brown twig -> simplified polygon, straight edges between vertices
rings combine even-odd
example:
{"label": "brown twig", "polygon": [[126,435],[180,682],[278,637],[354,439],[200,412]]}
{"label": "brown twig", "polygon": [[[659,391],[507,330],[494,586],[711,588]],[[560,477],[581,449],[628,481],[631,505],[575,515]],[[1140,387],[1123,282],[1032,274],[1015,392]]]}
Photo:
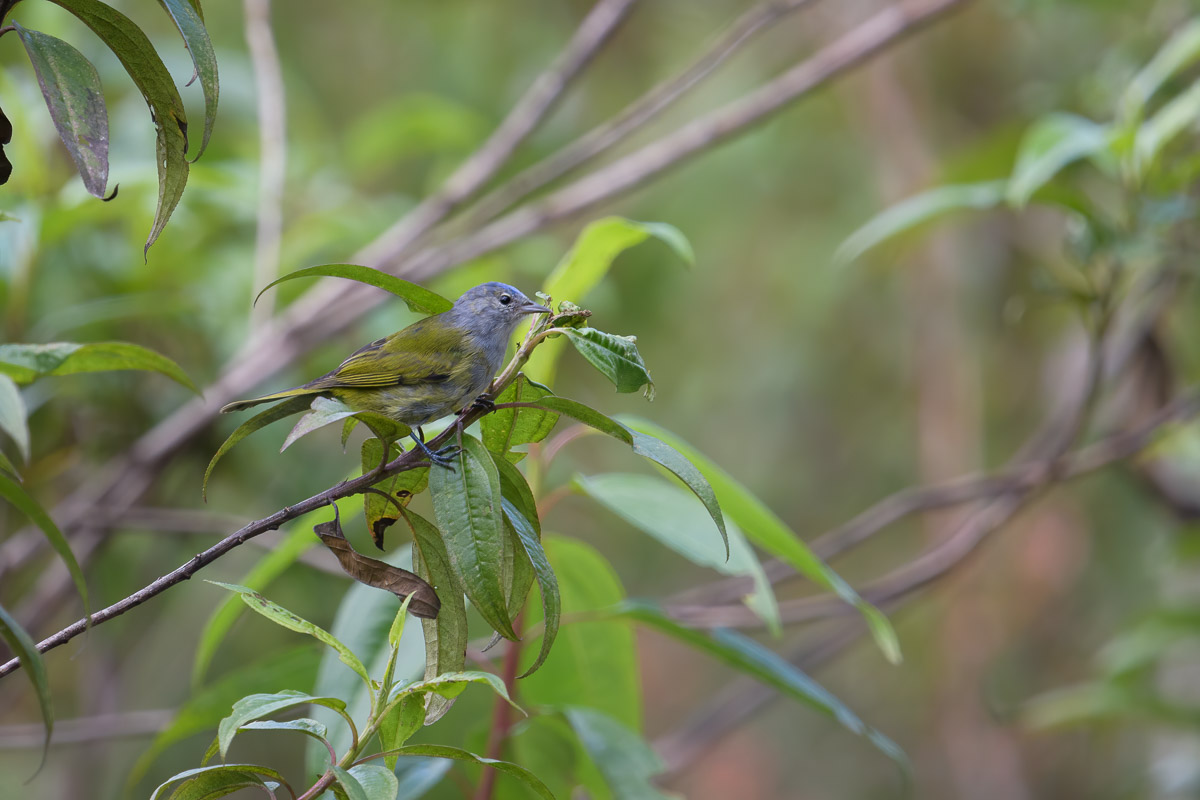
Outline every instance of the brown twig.
{"label": "brown twig", "polygon": [[[494,702],[493,715],[489,731],[485,754],[489,759],[501,759],[503,755],[503,748],[512,724],[512,705],[503,698],[497,697]],[[502,668],[502,677],[510,697],[515,700],[522,647],[522,641],[509,641]],[[496,770],[486,769],[482,773],[478,788],[474,796],[475,800],[491,800],[496,778]],[[514,628],[520,633],[522,613],[514,621]]]}

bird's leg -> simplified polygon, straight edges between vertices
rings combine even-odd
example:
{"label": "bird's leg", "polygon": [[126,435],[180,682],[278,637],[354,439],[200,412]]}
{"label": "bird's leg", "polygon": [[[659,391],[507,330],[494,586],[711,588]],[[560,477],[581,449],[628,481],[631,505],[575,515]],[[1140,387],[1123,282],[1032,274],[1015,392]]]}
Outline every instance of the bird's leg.
{"label": "bird's leg", "polygon": [[453,458],[461,448],[456,445],[448,445],[437,451],[431,450],[424,441],[423,432],[419,426],[410,435],[417,446],[428,459],[433,464],[453,470]]}

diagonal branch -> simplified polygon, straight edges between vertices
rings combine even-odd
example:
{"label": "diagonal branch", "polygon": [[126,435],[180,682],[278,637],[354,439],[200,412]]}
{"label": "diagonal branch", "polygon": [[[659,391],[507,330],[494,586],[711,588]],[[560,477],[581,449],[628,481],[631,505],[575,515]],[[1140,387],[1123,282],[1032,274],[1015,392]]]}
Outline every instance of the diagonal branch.
{"label": "diagonal branch", "polygon": [[532,193],[571,172],[622,141],[657,117],[763,31],[787,15],[810,4],[816,0],[769,0],[749,9],[719,35],[705,52],[679,74],[653,88],[610,120],[596,127],[549,157],[517,174],[475,203],[463,224],[468,230],[489,221]]}

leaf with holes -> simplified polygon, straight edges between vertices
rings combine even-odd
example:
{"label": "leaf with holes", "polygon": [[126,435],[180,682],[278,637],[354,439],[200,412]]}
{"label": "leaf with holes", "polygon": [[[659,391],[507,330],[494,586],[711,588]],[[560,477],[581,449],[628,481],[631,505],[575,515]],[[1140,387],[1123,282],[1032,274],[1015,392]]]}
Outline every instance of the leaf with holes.
{"label": "leaf with holes", "polygon": [[342,533],[339,522],[335,519],[315,526],[314,531],[325,545],[337,558],[344,571],[354,579],[364,584],[396,594],[402,601],[411,595],[410,611],[417,617],[431,619],[437,617],[440,607],[440,600],[432,587],[414,573],[362,555],[353,549]]}

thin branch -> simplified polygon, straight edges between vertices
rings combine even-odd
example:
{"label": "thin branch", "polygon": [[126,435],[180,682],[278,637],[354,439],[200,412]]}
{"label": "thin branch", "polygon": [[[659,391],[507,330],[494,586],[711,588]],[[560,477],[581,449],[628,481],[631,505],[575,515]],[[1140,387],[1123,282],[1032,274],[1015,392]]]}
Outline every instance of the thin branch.
{"label": "thin branch", "polygon": [[[1001,473],[924,488],[903,490],[880,501],[851,520],[827,533],[814,542],[813,549],[825,556],[841,553],[907,516],[980,500],[1004,501],[1026,496],[1055,484],[1086,475],[1135,455],[1150,445],[1165,428],[1200,415],[1200,386],[1184,393],[1154,414],[1148,421],[1134,430],[1114,434],[1066,456],[1023,464]],[[865,599],[876,603],[887,602],[943,575],[970,552],[978,540],[961,535],[961,531],[860,592]],[[742,605],[728,604],[722,595],[720,604],[667,604],[669,613],[681,621],[696,627],[756,627],[762,621]],[[833,616],[858,613],[838,598],[824,595],[780,602],[781,620],[787,623],[809,622]]]}
{"label": "thin branch", "polygon": [[[55,721],[54,745],[85,743],[96,741],[109,741],[116,738],[147,736],[156,734],[169,724],[177,712],[171,708],[108,714]],[[45,726],[41,723],[0,726],[0,750],[29,749],[40,749],[45,743]]]}
{"label": "thin branch", "polygon": [[695,156],[770,118],[798,99],[810,93],[946,13],[965,4],[970,0],[930,0],[920,3],[902,3],[885,8],[803,62],[741,98],[696,119],[673,132],[549,195],[542,201],[510,213],[466,236],[442,246],[428,248],[411,257],[383,258],[383,264],[411,279],[422,280],[455,264],[473,259],[555,223],[575,216],[599,204],[633,190]]}
{"label": "thin branch", "polygon": [[769,0],[753,7],[738,18],[716,38],[704,53],[680,73],[655,87],[627,107],[615,117],[593,129],[544,160],[522,171],[477,201],[468,213],[462,224],[468,229],[482,225],[539,189],[566,175],[622,141],[657,117],[768,27],[785,16],[810,4],[815,0]]}
{"label": "thin branch", "polygon": [[485,143],[450,176],[439,191],[427,198],[382,236],[366,251],[369,261],[386,259],[384,253],[397,254],[405,252],[426,233],[477,192],[506,164],[515,150],[540,124],[555,106],[570,83],[592,60],[625,18],[637,0],[599,0],[582,22],[570,41],[548,69],[539,76]]}
{"label": "thin branch", "polygon": [[[245,32],[256,89],[260,150],[256,239],[252,286],[259,287],[267,285],[278,276],[283,226],[282,208],[286,173],[286,126],[285,91],[280,63],[271,25],[271,0],[244,0]],[[272,316],[274,299],[273,295],[253,307],[251,314],[251,330],[260,327]]]}

